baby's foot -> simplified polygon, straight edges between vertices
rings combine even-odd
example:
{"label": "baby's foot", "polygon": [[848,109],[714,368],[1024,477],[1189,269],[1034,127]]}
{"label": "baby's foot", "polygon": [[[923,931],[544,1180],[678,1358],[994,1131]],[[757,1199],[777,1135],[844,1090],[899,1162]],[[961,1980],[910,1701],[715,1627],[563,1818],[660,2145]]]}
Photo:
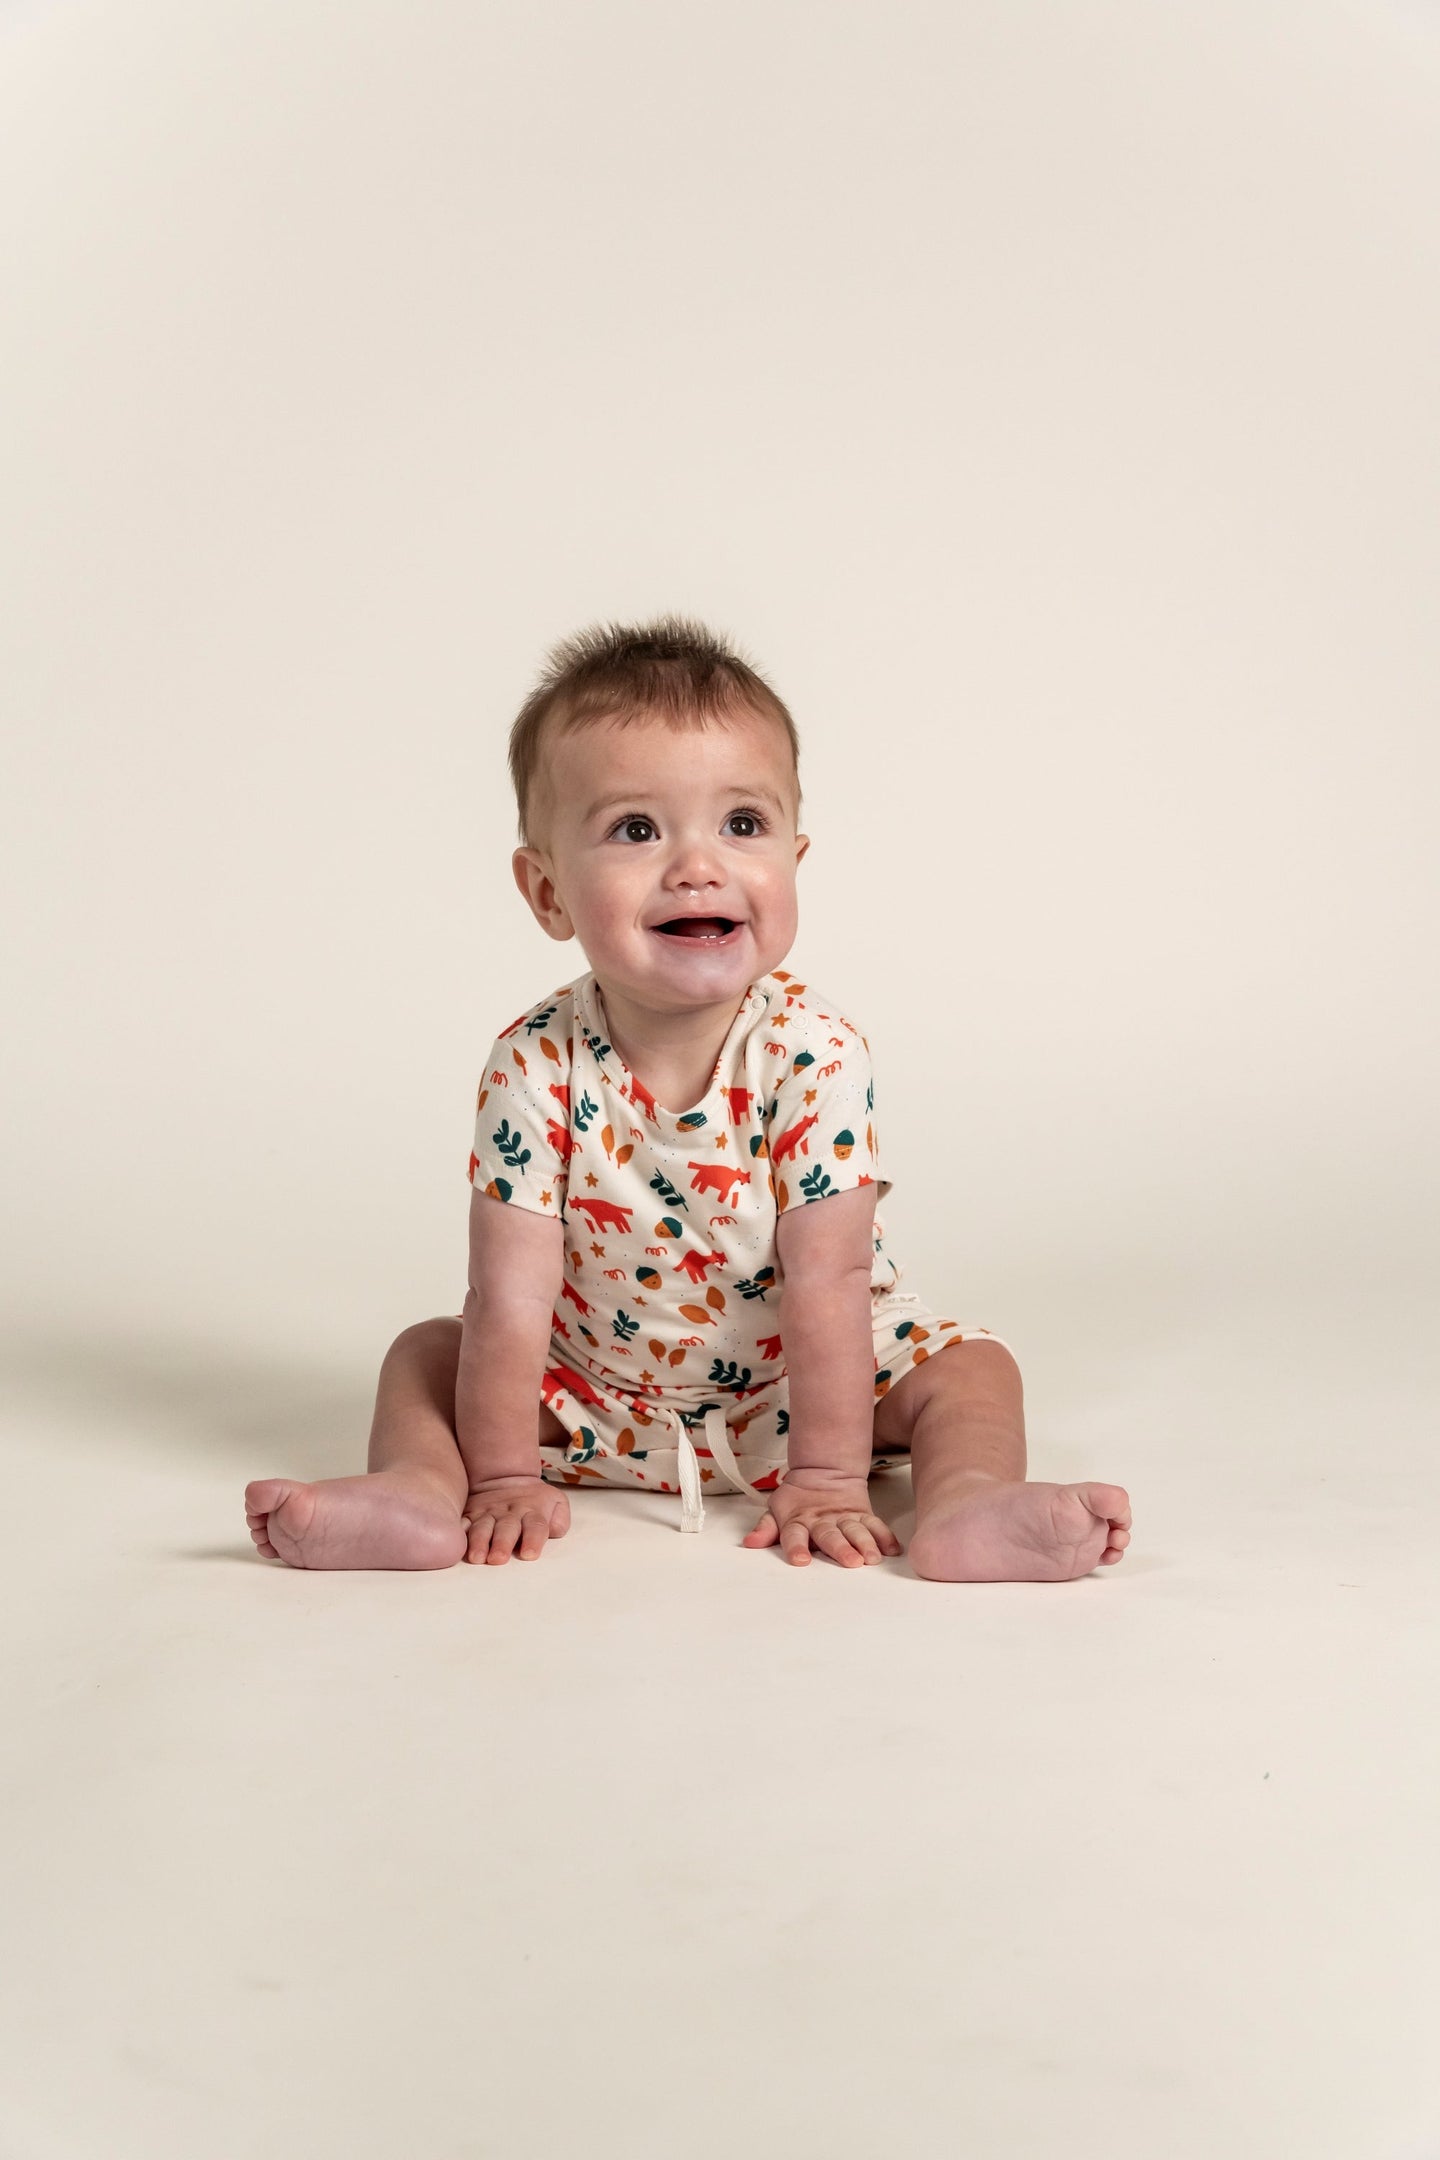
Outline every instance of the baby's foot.
{"label": "baby's foot", "polygon": [[457,1506],[426,1473],[397,1468],[312,1483],[281,1479],[251,1481],[245,1492],[247,1522],[258,1552],[297,1567],[316,1569],[417,1569],[450,1567],[460,1561],[467,1547],[468,1533]]}
{"label": "baby's foot", "polygon": [[907,1555],[920,1576],[949,1581],[1072,1580],[1100,1566],[1117,1564],[1129,1542],[1132,1519],[1126,1491],[1104,1483],[1053,1484],[976,1478],[937,1493],[918,1524]]}

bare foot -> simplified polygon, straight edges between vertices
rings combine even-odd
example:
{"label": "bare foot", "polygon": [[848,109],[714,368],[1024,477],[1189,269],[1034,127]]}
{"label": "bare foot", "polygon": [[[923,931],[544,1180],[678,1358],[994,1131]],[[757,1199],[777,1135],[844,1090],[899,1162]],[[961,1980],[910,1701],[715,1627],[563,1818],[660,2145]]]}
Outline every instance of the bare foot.
{"label": "bare foot", "polygon": [[907,1554],[917,1573],[929,1579],[956,1581],[1033,1580],[1072,1580],[1100,1566],[1117,1564],[1129,1542],[1132,1519],[1127,1492],[1118,1486],[1100,1483],[1059,1484],[974,1478],[937,1493],[919,1521]]}
{"label": "bare foot", "polygon": [[264,1478],[246,1485],[247,1522],[258,1552],[296,1567],[316,1569],[426,1569],[453,1566],[465,1555],[468,1532],[457,1506],[426,1473],[396,1468],[311,1483]]}

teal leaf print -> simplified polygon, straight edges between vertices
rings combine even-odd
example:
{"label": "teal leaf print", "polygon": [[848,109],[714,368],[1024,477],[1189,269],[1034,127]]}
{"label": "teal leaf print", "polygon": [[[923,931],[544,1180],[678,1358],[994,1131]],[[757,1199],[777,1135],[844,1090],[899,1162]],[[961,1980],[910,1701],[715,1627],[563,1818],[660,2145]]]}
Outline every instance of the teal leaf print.
{"label": "teal leaf print", "polygon": [[783,1436],[788,1432],[789,1420],[788,1408],[781,1408],[778,1413],[776,1430],[778,1436]]}
{"label": "teal leaf print", "polygon": [[612,1333],[616,1339],[626,1342],[631,1341],[639,1326],[639,1321],[630,1317],[621,1308],[612,1320]]}
{"label": "teal leaf print", "polygon": [[557,1005],[553,1004],[527,1020],[526,1029],[527,1033],[532,1033],[545,1027],[550,1021],[558,1009]]}
{"label": "teal leaf print", "polygon": [[874,1088],[873,1079],[867,1084],[866,1101],[866,1108],[867,1114],[873,1112],[874,1100]]}
{"label": "teal leaf print", "polygon": [[581,1102],[573,1110],[573,1121],[576,1129],[583,1133],[588,1130],[589,1125],[598,1113],[598,1105],[593,1102],[586,1089],[582,1094]]}
{"label": "teal leaf print", "polygon": [[800,1189],[805,1195],[807,1202],[824,1197],[833,1187],[828,1173],[819,1165],[800,1180]]}
{"label": "teal leaf print", "polygon": [[490,1136],[507,1164],[524,1172],[526,1166],[531,1159],[531,1151],[523,1146],[523,1135],[517,1130],[512,1130],[507,1120],[502,1118],[499,1130]]}
{"label": "teal leaf print", "polygon": [[713,1360],[708,1377],[714,1385],[738,1392],[750,1384],[752,1373],[750,1368],[739,1369],[733,1359],[726,1363],[718,1358]]}
{"label": "teal leaf print", "polygon": [[757,1271],[755,1277],[740,1280],[734,1286],[745,1299],[758,1298],[763,1301],[767,1291],[775,1285],[775,1269],[768,1266]]}
{"label": "teal leaf print", "polygon": [[650,1179],[650,1188],[655,1191],[666,1205],[688,1209],[688,1201],[665,1177],[662,1171]]}

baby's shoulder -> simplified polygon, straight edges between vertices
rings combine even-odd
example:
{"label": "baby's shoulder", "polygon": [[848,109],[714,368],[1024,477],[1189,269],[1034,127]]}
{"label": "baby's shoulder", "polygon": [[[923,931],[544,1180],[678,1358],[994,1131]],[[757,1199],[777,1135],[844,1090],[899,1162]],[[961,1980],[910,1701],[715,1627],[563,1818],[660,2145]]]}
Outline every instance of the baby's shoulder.
{"label": "baby's shoulder", "polygon": [[775,969],[769,979],[778,995],[772,996],[768,1018],[784,1036],[791,1070],[797,1060],[831,1062],[850,1053],[868,1054],[869,1044],[857,1024],[815,984],[804,982],[783,970]]}
{"label": "baby's shoulder", "polygon": [[574,1011],[574,983],[569,983],[538,1000],[498,1033],[496,1042],[507,1042],[513,1039],[553,1038],[559,1043],[568,1043]]}

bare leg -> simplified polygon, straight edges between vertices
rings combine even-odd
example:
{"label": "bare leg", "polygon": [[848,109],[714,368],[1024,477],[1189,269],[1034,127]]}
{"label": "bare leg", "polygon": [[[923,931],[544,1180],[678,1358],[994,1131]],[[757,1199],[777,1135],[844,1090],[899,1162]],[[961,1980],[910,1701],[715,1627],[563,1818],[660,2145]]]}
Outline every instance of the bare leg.
{"label": "bare leg", "polygon": [[454,1399],[461,1321],[436,1318],[404,1330],[387,1351],[380,1370],[366,1475],[305,1483],[284,1479],[258,1479],[245,1488],[249,1530],[260,1553],[302,1568],[440,1569],[456,1564],[466,1552],[468,1532],[462,1514],[469,1486],[454,1432]]}
{"label": "bare leg", "polygon": [[367,1458],[370,1473],[406,1466],[429,1472],[439,1487],[452,1495],[458,1515],[468,1494],[468,1478],[457,1444],[455,1425],[455,1395],[462,1327],[461,1320],[438,1318],[409,1327],[392,1344],[381,1367]]}
{"label": "bare leg", "polygon": [[908,1556],[917,1573],[938,1580],[1069,1580],[1120,1560],[1130,1539],[1131,1511],[1125,1489],[1105,1483],[1056,1484],[1027,1483],[1022,1379],[1010,1352],[981,1336],[958,1340],[911,1369],[876,1406],[876,1448],[908,1431],[917,1516]]}

